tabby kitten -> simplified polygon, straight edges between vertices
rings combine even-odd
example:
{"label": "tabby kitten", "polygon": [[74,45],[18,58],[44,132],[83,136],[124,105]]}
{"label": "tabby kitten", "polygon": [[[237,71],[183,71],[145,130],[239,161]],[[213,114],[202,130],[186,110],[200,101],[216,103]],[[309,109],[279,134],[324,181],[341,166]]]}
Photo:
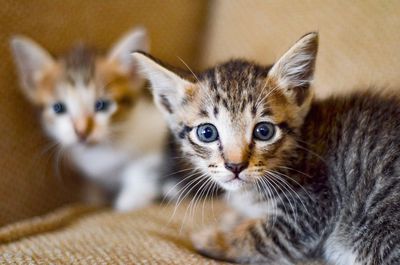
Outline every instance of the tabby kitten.
{"label": "tabby kitten", "polygon": [[154,105],[150,94],[144,86],[144,80],[138,73],[130,52],[137,50],[148,51],[148,38],[145,30],[137,27],[119,40],[105,56],[97,55],[85,45],[79,44],[63,57],[55,59],[44,49],[27,37],[14,37],[11,42],[12,49],[19,75],[22,90],[29,100],[40,108],[42,124],[46,132],[64,149],[77,167],[90,179],[101,184],[111,193],[118,193],[115,202],[115,208],[122,210],[134,209],[145,205],[158,196],[160,188],[158,183],[164,138],[166,131],[166,125],[160,113]]}
{"label": "tabby kitten", "polygon": [[331,264],[343,265],[356,264],[400,264],[400,100],[396,97],[387,97],[370,93],[361,93],[323,100],[313,100],[313,92],[310,86],[313,76],[318,44],[318,34],[310,33],[299,40],[272,66],[265,67],[242,60],[233,60],[200,73],[193,82],[185,76],[180,76],[142,53],[134,54],[143,71],[151,81],[157,104],[164,113],[172,130],[188,158],[210,178],[230,193],[230,204],[235,212],[224,218],[225,222],[194,234],[192,238],[194,246],[200,253],[218,259],[241,263],[286,265],[312,259],[321,259]]}

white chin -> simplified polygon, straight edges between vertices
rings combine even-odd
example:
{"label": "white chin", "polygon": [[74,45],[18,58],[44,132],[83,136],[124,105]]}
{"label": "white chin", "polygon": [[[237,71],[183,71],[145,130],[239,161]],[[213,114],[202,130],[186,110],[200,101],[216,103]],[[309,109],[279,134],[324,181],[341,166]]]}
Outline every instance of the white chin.
{"label": "white chin", "polygon": [[226,190],[231,191],[237,191],[244,187],[246,184],[246,182],[242,180],[238,179],[234,179],[232,180],[223,182],[219,182],[220,186]]}
{"label": "white chin", "polygon": [[57,143],[60,143],[62,147],[69,147],[74,145],[78,142],[74,141],[67,141],[63,140],[61,141],[58,139],[55,140],[59,142]]}

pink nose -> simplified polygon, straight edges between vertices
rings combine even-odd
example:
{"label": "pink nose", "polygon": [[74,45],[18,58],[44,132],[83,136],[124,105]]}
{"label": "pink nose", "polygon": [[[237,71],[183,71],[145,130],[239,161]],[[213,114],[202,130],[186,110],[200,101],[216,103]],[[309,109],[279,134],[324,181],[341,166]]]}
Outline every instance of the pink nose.
{"label": "pink nose", "polygon": [[94,126],[93,119],[90,117],[85,117],[87,118],[82,118],[75,121],[74,124],[75,133],[76,133],[78,137],[81,141],[85,141],[92,131]]}
{"label": "pink nose", "polygon": [[248,167],[248,162],[243,162],[241,163],[226,163],[224,164],[225,168],[229,170],[235,174],[237,175],[238,174],[242,171]]}
{"label": "pink nose", "polygon": [[80,131],[75,129],[76,134],[78,137],[80,141],[85,141],[88,136],[88,134],[86,130]]}

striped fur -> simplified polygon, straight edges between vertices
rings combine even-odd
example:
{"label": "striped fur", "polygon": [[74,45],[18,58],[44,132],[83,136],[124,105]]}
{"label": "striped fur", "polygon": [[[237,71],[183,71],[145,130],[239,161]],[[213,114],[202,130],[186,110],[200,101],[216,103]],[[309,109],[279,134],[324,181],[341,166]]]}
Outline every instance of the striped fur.
{"label": "striped fur", "polygon": [[[153,92],[160,108],[164,109],[165,115],[187,160],[230,193],[228,202],[235,212],[218,225],[193,234],[193,245],[199,252],[212,258],[240,263],[288,265],[315,259],[338,265],[360,264],[365,265],[391,265],[400,264],[400,175],[400,99],[396,96],[388,96],[366,92],[318,101],[313,99],[310,83],[313,75],[318,39],[314,32],[303,37],[271,68],[240,60],[233,60],[196,75],[195,81],[173,73],[143,54],[136,54],[135,57],[152,83]],[[273,122],[277,134],[267,142],[260,142],[252,137],[253,127],[260,121]],[[212,123],[219,131],[219,140],[211,143],[200,142],[196,137],[196,127],[205,123]],[[236,176],[223,167],[225,162],[248,162],[248,167]],[[161,90],[170,105],[169,113],[158,99]]]}

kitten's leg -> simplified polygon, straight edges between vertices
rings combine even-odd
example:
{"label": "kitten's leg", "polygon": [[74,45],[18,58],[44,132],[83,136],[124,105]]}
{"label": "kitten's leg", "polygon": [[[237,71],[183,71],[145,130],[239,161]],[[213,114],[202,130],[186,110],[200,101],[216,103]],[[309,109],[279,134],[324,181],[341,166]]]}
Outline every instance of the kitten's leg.
{"label": "kitten's leg", "polygon": [[[262,263],[281,265],[290,265],[294,264],[298,261],[306,259],[308,254],[315,245],[310,241],[314,241],[315,237],[313,231],[310,235],[305,235],[306,231],[301,231],[301,228],[304,224],[295,223],[283,217],[278,217],[276,221],[260,219],[248,219],[228,231],[220,227],[211,227],[193,235],[192,240],[195,248],[202,254],[216,259],[234,262],[255,264]],[[309,238],[303,242],[300,238]]]}
{"label": "kitten's leg", "polygon": [[161,157],[153,155],[155,156],[148,156],[140,160],[136,160],[128,165],[123,172],[121,190],[118,195],[114,204],[114,208],[120,211],[125,211],[137,209],[148,205],[158,197],[160,192],[159,182],[160,172],[159,167]]}

